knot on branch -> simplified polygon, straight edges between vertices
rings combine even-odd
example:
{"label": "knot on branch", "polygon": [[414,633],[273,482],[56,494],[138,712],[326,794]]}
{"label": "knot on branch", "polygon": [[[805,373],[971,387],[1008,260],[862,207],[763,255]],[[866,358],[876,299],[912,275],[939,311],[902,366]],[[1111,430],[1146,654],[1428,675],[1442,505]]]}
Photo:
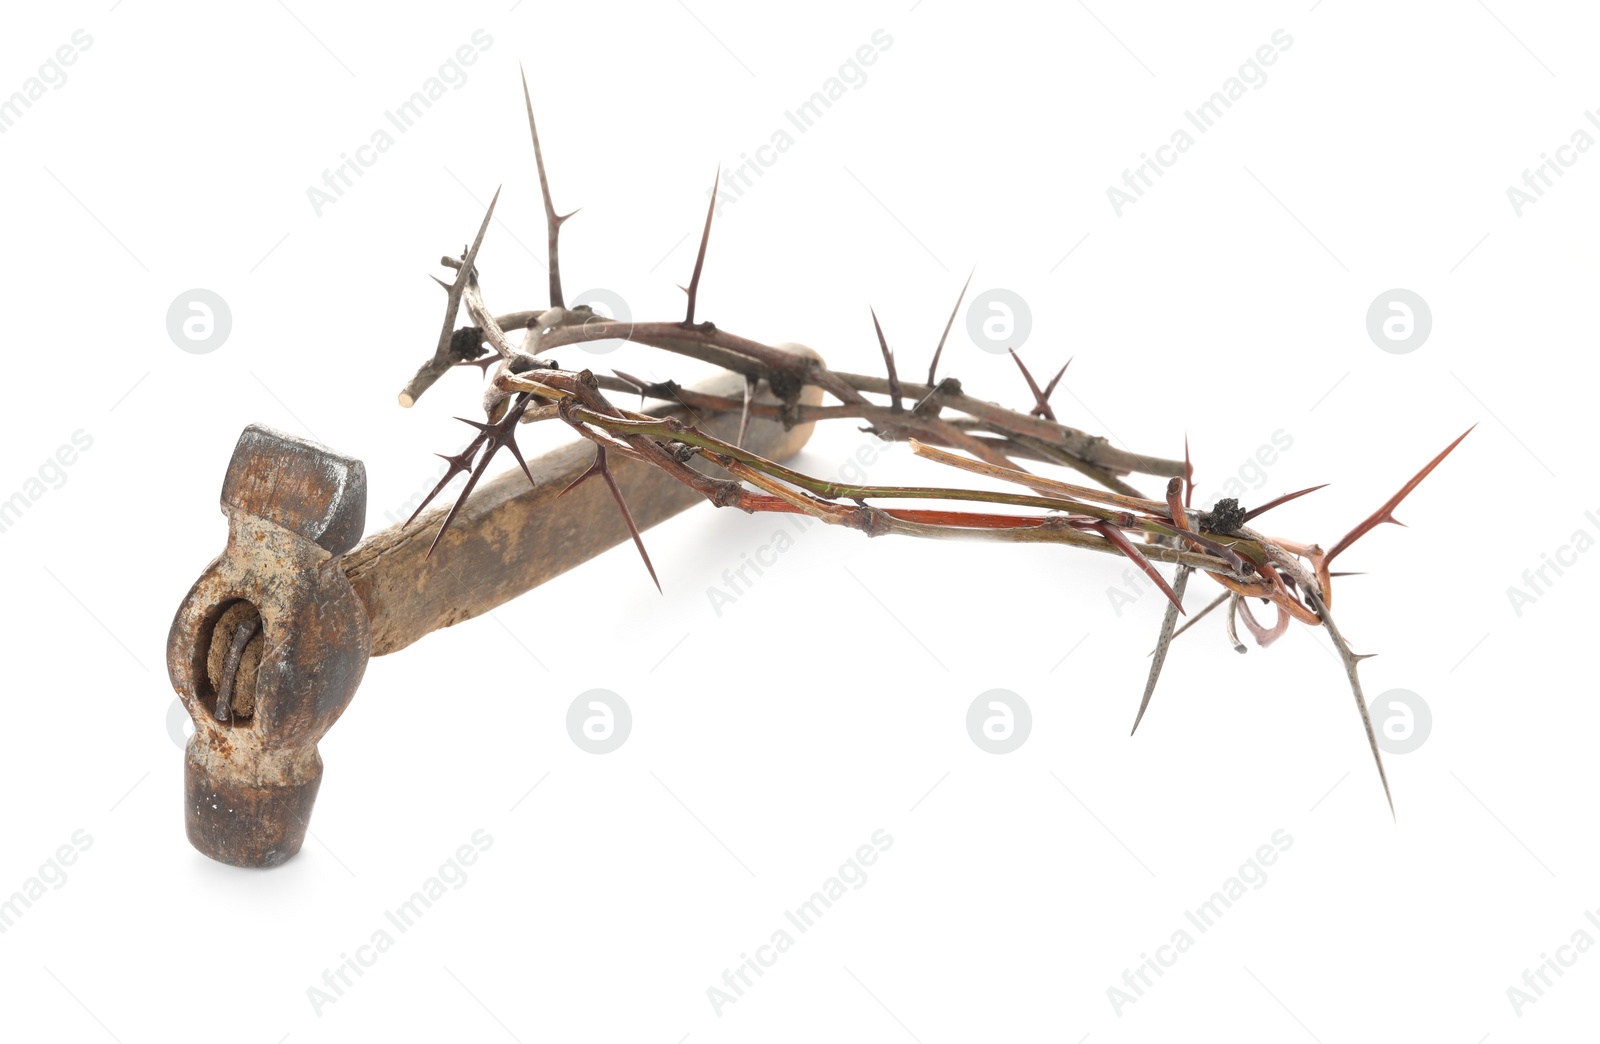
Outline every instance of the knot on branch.
{"label": "knot on branch", "polygon": [[456,330],[452,335],[448,350],[452,359],[461,362],[471,362],[481,357],[489,351],[485,342],[483,326],[468,326]]}
{"label": "knot on branch", "polygon": [[805,382],[799,377],[791,373],[779,371],[767,374],[766,379],[774,395],[787,404],[794,404],[798,400]]}
{"label": "knot on branch", "polygon": [[[740,504],[743,499],[744,493],[741,483],[731,480],[726,480],[716,484],[710,498],[711,502],[717,507],[735,506]],[[747,509],[752,513],[754,509]]]}
{"label": "knot on branch", "polygon": [[849,511],[850,525],[870,537],[886,535],[893,531],[892,520],[883,511],[869,505],[862,505]]}
{"label": "knot on branch", "polygon": [[1209,528],[1220,533],[1231,534],[1244,524],[1246,514],[1236,498],[1223,498],[1216,503],[1209,515]]}
{"label": "knot on branch", "polygon": [[519,374],[534,370],[561,370],[560,364],[555,359],[522,354],[511,355],[508,368],[510,373]]}
{"label": "knot on branch", "polygon": [[953,377],[947,377],[938,381],[924,398],[915,404],[911,412],[915,415],[937,418],[944,407],[940,400],[942,395],[959,396],[963,394],[962,386],[959,380]]}

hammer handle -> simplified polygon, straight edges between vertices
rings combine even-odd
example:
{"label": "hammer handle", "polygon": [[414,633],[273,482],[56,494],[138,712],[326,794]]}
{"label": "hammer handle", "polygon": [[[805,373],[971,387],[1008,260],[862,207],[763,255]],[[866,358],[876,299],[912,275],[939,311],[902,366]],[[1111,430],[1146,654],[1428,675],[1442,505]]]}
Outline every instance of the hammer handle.
{"label": "hammer handle", "polygon": [[[367,610],[372,636],[372,656],[400,650],[432,631],[475,617],[632,538],[604,481],[590,481],[557,500],[558,495],[593,463],[597,447],[583,439],[528,461],[535,485],[515,466],[477,487],[430,558],[427,551],[448,508],[448,502],[419,516],[409,527],[395,526],[366,538],[344,557],[344,571]],[[639,528],[644,531],[705,498],[657,468],[614,453],[608,462]],[[752,416],[743,446],[769,459],[782,460],[801,450],[815,426],[807,422],[786,431],[779,421]],[[738,411],[702,414],[694,421],[699,428],[731,442],[738,434]],[[726,372],[696,387],[696,391],[737,399],[744,395],[744,377]],[[802,402],[820,403],[820,390],[807,385]],[[763,381],[756,401],[775,401]],[[682,408],[669,412],[688,420]]]}

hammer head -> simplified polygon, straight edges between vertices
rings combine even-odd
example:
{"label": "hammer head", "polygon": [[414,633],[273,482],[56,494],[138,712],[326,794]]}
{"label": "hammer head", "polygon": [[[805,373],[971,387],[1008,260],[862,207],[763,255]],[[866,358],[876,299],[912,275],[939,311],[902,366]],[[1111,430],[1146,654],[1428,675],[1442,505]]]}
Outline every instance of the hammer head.
{"label": "hammer head", "polygon": [[303,440],[265,426],[252,424],[244,430],[235,448],[222,488],[221,504],[225,514],[241,513],[276,524],[336,556],[353,548],[363,535],[366,507],[366,474],[363,462],[308,440]]}
{"label": "hammer head", "polygon": [[186,750],[186,812],[191,843],[208,856],[238,866],[272,866],[289,859],[301,846],[323,769],[315,744],[349,704],[363,674],[371,643],[366,612],[345,577],[338,557],[358,543],[365,522],[366,478],[362,462],[308,441],[253,424],[241,434],[224,481],[220,505],[229,519],[228,545],[202,574],[178,609],[169,635],[168,674],[197,726]]}

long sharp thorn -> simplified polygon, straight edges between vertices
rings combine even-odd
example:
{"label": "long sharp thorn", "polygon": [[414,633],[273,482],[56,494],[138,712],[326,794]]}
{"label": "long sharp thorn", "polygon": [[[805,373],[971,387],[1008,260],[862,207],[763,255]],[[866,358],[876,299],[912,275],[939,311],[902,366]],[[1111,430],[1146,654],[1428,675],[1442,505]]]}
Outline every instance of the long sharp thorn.
{"label": "long sharp thorn", "polygon": [[875,330],[887,371],[892,409],[897,412],[902,411],[901,390],[897,374],[893,352],[888,346],[874,309],[869,307]]}
{"label": "long sharp thorn", "polygon": [[[1135,733],[1149,705],[1171,642],[1175,635],[1174,629],[1179,615],[1179,605],[1173,602],[1166,607],[1147,682],[1130,736]],[[1181,602],[1190,575],[1193,571],[1191,567],[1180,565],[1174,581],[1174,592]]]}
{"label": "long sharp thorn", "polygon": [[643,543],[641,534],[626,503],[622,493],[611,472],[607,462],[605,446],[597,446],[597,454],[595,462],[559,495],[563,495],[594,475],[598,475],[603,478],[620,510],[634,542],[659,593],[663,593],[659,580]]}
{"label": "long sharp thorn", "polygon": [[[1070,365],[1072,359],[1070,358],[1063,365],[1055,376],[1048,382],[1043,391],[1043,397],[1046,405]],[[1057,418],[1050,414],[1049,419],[1053,420]]]}
{"label": "long sharp thorn", "polygon": [[520,393],[500,421],[492,425],[486,425],[470,421],[466,422],[480,429],[489,443],[490,457],[502,447],[509,449],[533,487],[538,487],[520,451],[517,441],[517,428],[532,399],[531,393]]}
{"label": "long sharp thorn", "polygon": [[538,484],[532,475],[530,470],[520,451],[515,439],[514,420],[513,427],[509,429],[504,444],[509,449],[529,480],[531,486],[537,488]]}
{"label": "long sharp thorn", "polygon": [[451,464],[450,468],[406,521],[402,529],[411,524],[456,475],[470,470],[473,458],[485,437],[480,435],[474,438],[470,444],[455,456],[438,455]]}
{"label": "long sharp thorn", "polygon": [[547,223],[548,258],[550,302],[551,307],[565,308],[560,277],[558,243],[560,226],[571,214],[561,217],[557,216],[554,209],[542,156],[542,150],[536,126],[525,74],[519,63],[526,107]]}
{"label": "long sharp thorn", "polygon": [[620,370],[612,369],[613,374],[622,380],[634,386],[638,391],[640,398],[639,409],[643,410],[645,402],[647,389],[652,386],[651,382],[647,382],[642,379]]}
{"label": "long sharp thorn", "polygon": [[1184,463],[1184,482],[1185,486],[1184,505],[1185,509],[1191,507],[1194,489],[1193,470],[1187,434],[1185,434],[1184,445],[1185,452]]}
{"label": "long sharp thorn", "polygon": [[683,325],[691,327],[694,323],[694,317],[698,288],[706,255],[710,231],[717,201],[717,192],[720,182],[720,167],[714,179],[710,202],[695,265],[689,286],[685,289],[688,299],[686,318]]}
{"label": "long sharp thorn", "polygon": [[598,454],[595,462],[581,474],[560,491],[557,496],[558,500],[580,486],[590,478],[600,473],[600,469],[603,459],[604,449],[597,446]]}
{"label": "long sharp thorn", "polygon": [[743,402],[737,438],[734,445],[738,448],[743,448],[751,417],[751,403],[760,379],[753,375],[747,375],[745,381]]}
{"label": "long sharp thorn", "polygon": [[1258,507],[1247,511],[1243,516],[1243,522],[1247,522],[1271,509],[1326,487],[1329,484],[1321,484],[1278,497]]}
{"label": "long sharp thorn", "polygon": [[473,278],[473,265],[497,203],[500,187],[497,188],[474,240],[453,283],[446,284],[436,276],[432,278],[447,290],[446,312],[433,358],[423,364],[399,395],[399,404],[404,408],[411,408],[419,397],[439,378],[442,369],[434,372],[446,359],[453,336],[463,294]]}
{"label": "long sharp thorn", "polygon": [[1394,805],[1381,753],[1360,683],[1358,672],[1359,661],[1366,657],[1353,654],[1329,613],[1325,601],[1318,599],[1314,593],[1307,592],[1307,599],[1310,606],[1321,618],[1344,664],[1354,697],[1392,816],[1395,817]]}
{"label": "long sharp thorn", "polygon": [[1457,438],[1410,479],[1402,488],[1381,507],[1338,542],[1323,560],[1324,567],[1362,536],[1383,522],[1400,523],[1391,516],[1393,511],[1467,436],[1477,425],[1473,426]]}
{"label": "long sharp thorn", "polygon": [[460,290],[465,288],[470,280],[475,278],[474,264],[497,203],[498,197],[503,187],[498,185],[478,231],[464,259],[455,281],[455,293],[459,297]]}
{"label": "long sharp thorn", "polygon": [[[430,557],[454,519],[466,502],[500,447],[509,447],[521,465],[531,484],[537,486],[516,444],[516,427],[532,398],[530,393],[521,393],[499,421],[487,424],[462,418],[455,418],[477,429],[480,434],[474,439],[468,450],[475,450],[480,443],[485,445],[482,455],[455,503],[441,525],[425,557]],[[469,460],[468,451],[464,451],[462,457]]]}
{"label": "long sharp thorn", "polygon": [[1114,526],[1101,520],[1088,527],[1097,532],[1132,561],[1153,580],[1169,601],[1175,605],[1180,613],[1186,613],[1173,590],[1145,555]]}
{"label": "long sharp thorn", "polygon": [[940,338],[930,365],[927,384],[931,387],[936,387],[936,371],[947,338],[956,316],[966,293],[975,270],[975,265],[963,285]]}
{"label": "long sharp thorn", "polygon": [[1048,404],[1048,400],[1028,369],[1014,349],[1007,350],[1021,372],[1035,400],[1035,405],[1030,413],[1040,415],[1049,420],[1055,420],[1053,412]]}
{"label": "long sharp thorn", "polygon": [[441,479],[406,521],[405,526],[409,526],[442,490],[460,471],[452,469]]}
{"label": "long sharp thorn", "polygon": [[[1173,641],[1225,602],[1232,596],[1232,592],[1224,591],[1210,603],[1184,622],[1182,626],[1177,628],[1172,635]],[[1149,656],[1154,655],[1154,650],[1146,655]]]}
{"label": "long sharp thorn", "polygon": [[[436,276],[432,278],[447,290],[447,308],[435,353],[441,359],[448,350],[453,337],[458,316],[462,294],[472,273],[474,262],[495,209],[500,191],[498,186],[473,242],[466,255],[453,283],[446,284]],[[411,405],[403,396],[402,405]]]}
{"label": "long sharp thorn", "polygon": [[642,536],[629,510],[618,486],[608,469],[603,475],[627,523],[635,545],[659,594],[664,594],[658,578],[642,540]]}
{"label": "long sharp thorn", "polygon": [[425,557],[429,559],[437,547],[451,524],[466,502],[475,486],[485,472],[494,454],[495,446],[491,439],[487,448],[440,527]]}

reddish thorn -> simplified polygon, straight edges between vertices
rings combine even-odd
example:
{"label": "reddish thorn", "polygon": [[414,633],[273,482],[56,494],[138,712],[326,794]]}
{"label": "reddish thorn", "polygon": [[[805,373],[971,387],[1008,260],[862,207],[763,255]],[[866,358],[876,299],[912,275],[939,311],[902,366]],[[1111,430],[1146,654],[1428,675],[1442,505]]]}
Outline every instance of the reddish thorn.
{"label": "reddish thorn", "polygon": [[1035,400],[1035,406],[1031,412],[1052,421],[1056,420],[1049,405],[1045,395],[1036,382],[1028,369],[1014,349],[1007,349],[1010,355],[1016,363],[1024,378]]}
{"label": "reddish thorn", "polygon": [[1393,522],[1400,525],[1392,516],[1393,509],[1421,483],[1475,428],[1475,424],[1450,444],[1418,472],[1392,497],[1372,515],[1352,530],[1334,546],[1323,559],[1324,569],[1336,557],[1362,536],[1383,522]]}
{"label": "reddish thorn", "polygon": [[1106,539],[1131,560],[1157,584],[1159,588],[1180,613],[1187,615],[1176,594],[1146,556],[1115,527],[1103,521],[1097,520],[1086,528],[1093,529]]}
{"label": "reddish thorn", "polygon": [[1328,484],[1321,484],[1281,496],[1270,501],[1265,504],[1248,511],[1243,515],[1241,524],[1276,507],[1313,492],[1326,488]]}

